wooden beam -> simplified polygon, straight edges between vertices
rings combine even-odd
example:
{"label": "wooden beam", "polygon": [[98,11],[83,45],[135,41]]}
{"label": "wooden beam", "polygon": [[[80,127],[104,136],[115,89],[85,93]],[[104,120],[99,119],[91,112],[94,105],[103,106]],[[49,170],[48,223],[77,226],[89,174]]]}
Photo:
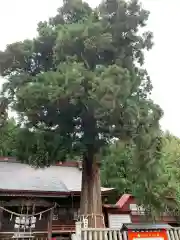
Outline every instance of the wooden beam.
{"label": "wooden beam", "polygon": [[6,207],[17,206],[23,205],[32,206],[35,204],[37,206],[50,207],[52,206],[52,202],[49,202],[45,200],[41,199],[35,199],[19,198],[15,198],[17,199],[13,199],[4,203],[5,208]]}
{"label": "wooden beam", "polygon": [[51,240],[52,238],[52,227],[53,213],[53,209],[51,209],[49,214],[48,225],[48,240]]}

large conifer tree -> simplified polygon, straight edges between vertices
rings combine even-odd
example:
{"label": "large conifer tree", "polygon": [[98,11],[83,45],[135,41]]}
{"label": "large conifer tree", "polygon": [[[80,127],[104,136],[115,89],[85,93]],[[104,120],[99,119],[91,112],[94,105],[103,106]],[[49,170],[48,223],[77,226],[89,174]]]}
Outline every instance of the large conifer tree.
{"label": "large conifer tree", "polygon": [[107,145],[113,139],[117,138],[124,141],[133,143],[137,148],[137,159],[144,164],[155,159],[159,144],[159,120],[161,116],[161,109],[149,99],[152,88],[150,79],[147,73],[143,68],[144,58],[143,50],[149,50],[152,46],[152,32],[138,31],[145,26],[149,13],[143,9],[137,0],[132,0],[127,2],[119,0],[108,0],[104,2],[96,9],[92,9],[89,5],[78,0],[66,0],[58,10],[58,14],[46,22],[39,22],[38,27],[38,36],[32,40],[26,40],[8,45],[5,51],[0,53],[0,64],[1,74],[8,79],[2,91],[2,101],[8,99],[10,107],[17,112],[22,126],[22,130],[19,136],[19,157],[26,160],[31,164],[43,166],[52,164],[56,161],[64,159],[71,154],[82,157],[83,163],[81,209],[81,214],[88,216],[97,216],[89,219],[89,225],[102,227],[102,213],[98,155],[102,146]]}

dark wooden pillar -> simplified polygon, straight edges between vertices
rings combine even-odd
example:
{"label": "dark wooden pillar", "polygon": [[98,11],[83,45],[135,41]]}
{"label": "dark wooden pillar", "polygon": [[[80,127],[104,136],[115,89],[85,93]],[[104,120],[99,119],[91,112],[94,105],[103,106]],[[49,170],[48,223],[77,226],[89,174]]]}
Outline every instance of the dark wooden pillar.
{"label": "dark wooden pillar", "polygon": [[[2,226],[3,214],[3,210],[4,209],[0,208],[0,230],[1,232]],[[2,207],[3,206],[3,202],[0,202],[0,206]]]}
{"label": "dark wooden pillar", "polygon": [[0,232],[2,228],[2,226],[3,214],[3,210],[1,208],[0,211]]}
{"label": "dark wooden pillar", "polygon": [[48,240],[51,240],[52,238],[52,227],[53,213],[53,209],[51,209],[49,214],[48,223]]}

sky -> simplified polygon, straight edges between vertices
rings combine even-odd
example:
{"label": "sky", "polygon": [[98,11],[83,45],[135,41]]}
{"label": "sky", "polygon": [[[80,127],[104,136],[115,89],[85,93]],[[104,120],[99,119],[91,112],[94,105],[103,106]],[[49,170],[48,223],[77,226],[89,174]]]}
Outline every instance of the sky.
{"label": "sky", "polygon": [[[180,30],[179,26],[180,18],[179,12],[180,6],[180,0],[141,0],[143,6],[151,12],[147,27],[154,33],[154,46],[152,50],[146,54],[146,61],[145,65],[152,80],[153,86],[154,87],[152,95],[153,100],[161,106],[164,111],[164,116],[161,121],[162,130],[168,130],[176,136],[180,137],[180,112],[179,108],[180,102],[180,95],[178,94],[180,90],[180,81],[178,78],[179,68],[180,44]],[[58,0],[33,0],[29,1],[25,0],[1,0],[0,15],[0,30],[1,34],[0,39],[0,50],[4,49],[6,45],[15,41],[19,41],[28,38],[32,38],[36,36],[36,28],[38,21],[45,20],[52,16],[56,13],[56,9],[62,5],[62,1]],[[88,3],[93,7],[97,5],[99,0],[89,0]],[[3,81],[1,78],[0,85]]]}

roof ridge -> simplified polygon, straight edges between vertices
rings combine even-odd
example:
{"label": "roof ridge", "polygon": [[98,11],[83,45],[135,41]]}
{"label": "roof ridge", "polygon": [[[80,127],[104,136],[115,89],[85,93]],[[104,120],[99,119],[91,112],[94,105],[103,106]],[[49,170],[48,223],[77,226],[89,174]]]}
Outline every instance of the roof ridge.
{"label": "roof ridge", "polygon": [[1,156],[0,157],[0,162],[17,162],[17,161],[16,157],[11,157],[7,156],[9,157]]}
{"label": "roof ridge", "polygon": [[[71,161],[60,161],[55,164],[57,166],[73,167],[76,167],[80,169],[82,169],[82,162],[80,161],[75,161],[69,160]],[[6,162],[15,163],[13,162],[19,163],[26,164],[26,163],[19,161],[16,157],[4,156],[0,156],[0,162]]]}
{"label": "roof ridge", "polygon": [[76,167],[80,169],[81,171],[82,167],[82,162],[80,161],[67,161],[63,162],[59,161],[61,162],[56,163],[56,166],[73,167]]}

